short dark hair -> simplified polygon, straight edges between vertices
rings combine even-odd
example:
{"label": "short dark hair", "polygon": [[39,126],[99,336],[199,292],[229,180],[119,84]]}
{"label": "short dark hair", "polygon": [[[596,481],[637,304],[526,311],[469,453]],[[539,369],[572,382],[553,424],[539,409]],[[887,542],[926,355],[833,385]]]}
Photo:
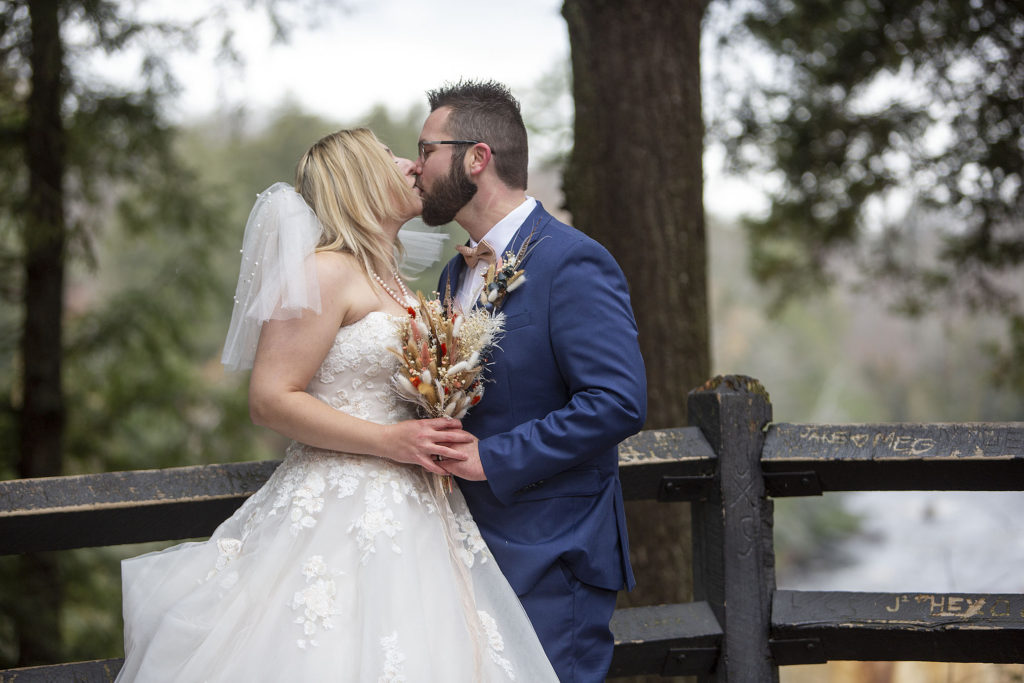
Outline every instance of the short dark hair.
{"label": "short dark hair", "polygon": [[448,132],[456,138],[485,142],[491,147],[497,175],[507,186],[526,190],[527,183],[528,151],[527,133],[521,114],[520,105],[506,85],[493,81],[460,81],[454,84],[447,84],[426,93],[431,112],[443,107],[449,107],[451,111],[448,120]]}

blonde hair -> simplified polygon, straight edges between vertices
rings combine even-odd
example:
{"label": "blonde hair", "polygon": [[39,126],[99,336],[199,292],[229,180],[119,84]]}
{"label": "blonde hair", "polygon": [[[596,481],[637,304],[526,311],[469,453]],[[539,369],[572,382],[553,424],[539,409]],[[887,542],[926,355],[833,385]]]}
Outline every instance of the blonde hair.
{"label": "blonde hair", "polygon": [[368,277],[371,272],[390,272],[396,268],[396,245],[390,244],[382,228],[383,221],[401,219],[415,195],[384,146],[368,128],[337,131],[317,141],[301,158],[296,169],[295,188],[313,210],[323,226],[323,232],[316,251],[343,251],[353,254],[361,264]]}

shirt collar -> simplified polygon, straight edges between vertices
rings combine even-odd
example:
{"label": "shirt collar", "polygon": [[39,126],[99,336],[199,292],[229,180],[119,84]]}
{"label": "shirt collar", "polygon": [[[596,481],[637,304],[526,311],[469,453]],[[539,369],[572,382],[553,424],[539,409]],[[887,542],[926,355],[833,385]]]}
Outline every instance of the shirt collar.
{"label": "shirt collar", "polygon": [[[537,204],[537,199],[527,196],[523,203],[514,209],[497,223],[481,239],[487,241],[497,256],[501,256],[511,242],[518,229],[526,220]],[[471,240],[469,245],[474,247],[479,243]]]}

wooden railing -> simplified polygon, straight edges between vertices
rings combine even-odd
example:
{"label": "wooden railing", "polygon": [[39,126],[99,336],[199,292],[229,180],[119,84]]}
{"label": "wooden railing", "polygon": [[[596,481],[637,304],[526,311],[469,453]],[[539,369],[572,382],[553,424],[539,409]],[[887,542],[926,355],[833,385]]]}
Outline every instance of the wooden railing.
{"label": "wooden railing", "polygon": [[[623,492],[629,500],[691,501],[693,514],[694,602],[617,610],[611,625],[617,641],[610,677],[644,674],[697,675],[702,682],[778,681],[778,666],[841,660],[905,660],[1024,663],[1024,595],[780,591],[775,589],[772,497],[820,495],[824,491],[883,490],[1024,490],[1024,424],[937,424],[817,425],[773,424],[767,394],[755,379],[732,376],[717,378],[689,395],[688,410],[693,427],[644,431],[619,445]],[[206,536],[265,481],[279,463],[270,461],[0,482],[0,555]],[[122,663],[115,659],[1,671],[0,681],[111,681]]]}

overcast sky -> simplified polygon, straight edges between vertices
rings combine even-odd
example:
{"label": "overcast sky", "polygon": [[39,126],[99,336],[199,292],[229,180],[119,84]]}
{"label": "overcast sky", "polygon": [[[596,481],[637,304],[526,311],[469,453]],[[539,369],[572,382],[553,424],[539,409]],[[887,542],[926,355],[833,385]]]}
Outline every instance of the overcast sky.
{"label": "overcast sky", "polygon": [[[532,87],[542,76],[569,59],[567,28],[560,14],[561,0],[516,0],[512,2],[485,2],[469,0],[346,0],[347,11],[336,9],[340,2],[319,2],[332,7],[313,14],[289,12],[296,27],[288,44],[272,44],[271,28],[263,11],[235,11],[223,22],[231,28],[245,60],[244,70],[213,66],[220,29],[212,26],[200,35],[200,48],[192,54],[181,50],[168,55],[185,90],[170,112],[178,120],[208,113],[221,104],[245,104],[253,109],[274,106],[289,96],[309,110],[331,118],[348,119],[364,113],[375,103],[384,103],[397,112],[424,101],[424,92],[444,82],[466,78],[491,78],[505,82],[515,91]],[[207,11],[207,3],[196,0],[144,0],[137,11],[146,19],[167,18],[182,21]],[[96,64],[101,73],[128,80],[136,76],[138,61],[119,57]]]}
{"label": "overcast sky", "polygon": [[[473,0],[346,0],[342,11],[336,1],[297,0],[285,5],[330,5],[314,15],[292,11],[288,16],[296,26],[288,43],[272,44],[272,30],[263,11],[236,11],[226,17],[220,28],[213,27],[201,34],[196,52],[171,51],[167,56],[184,90],[168,109],[171,118],[182,123],[223,108],[242,106],[253,112],[269,109],[290,98],[307,111],[341,122],[354,123],[376,103],[385,104],[393,113],[402,114],[413,104],[424,103],[424,92],[445,82],[468,78],[494,79],[507,83],[522,100],[526,117],[551,116],[531,109],[537,106],[529,95],[543,77],[566,65],[569,57],[568,29],[560,13],[563,0],[519,0],[504,2]],[[712,153],[705,160],[707,210],[722,215],[735,215],[738,210],[758,207],[758,196],[748,186],[725,180],[716,172],[721,160]],[[184,20],[209,12],[206,0],[144,0],[137,5],[142,18]],[[138,58],[121,56],[93,61],[93,68],[102,75],[126,83],[138,81]],[[217,41],[225,25],[233,29],[245,67],[215,66]],[[562,114],[569,121],[571,103]]]}

